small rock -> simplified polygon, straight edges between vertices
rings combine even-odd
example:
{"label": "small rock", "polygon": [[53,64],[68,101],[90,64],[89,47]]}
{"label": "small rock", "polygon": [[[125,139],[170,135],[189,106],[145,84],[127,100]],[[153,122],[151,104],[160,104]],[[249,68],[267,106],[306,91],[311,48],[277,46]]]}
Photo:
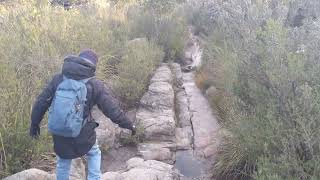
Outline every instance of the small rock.
{"label": "small rock", "polygon": [[209,87],[206,91],[206,96],[208,97],[212,97],[216,96],[218,92],[216,88],[213,86]]}

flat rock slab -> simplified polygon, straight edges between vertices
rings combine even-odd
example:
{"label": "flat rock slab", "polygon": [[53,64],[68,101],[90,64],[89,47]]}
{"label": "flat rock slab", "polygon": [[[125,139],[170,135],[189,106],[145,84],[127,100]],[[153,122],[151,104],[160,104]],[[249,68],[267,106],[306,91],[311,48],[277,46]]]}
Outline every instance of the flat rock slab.
{"label": "flat rock slab", "polygon": [[209,103],[200,90],[196,85],[194,81],[194,73],[184,73],[183,75],[184,83],[184,87],[189,100],[189,111],[192,113],[191,120],[193,126],[194,138],[194,147],[198,154],[204,157],[209,157],[215,154],[218,146],[220,142],[219,133],[220,128],[217,122],[216,118],[213,114]]}
{"label": "flat rock slab", "polygon": [[138,149],[140,156],[145,160],[155,160],[164,162],[169,164],[173,164],[175,160],[175,155],[174,151],[176,150],[176,146],[174,143],[166,142],[147,142],[139,144]]}
{"label": "flat rock slab", "polygon": [[170,116],[160,113],[155,113],[147,111],[143,111],[139,112],[138,111],[137,118],[138,122],[144,129],[144,136],[145,140],[162,141],[172,141],[174,140],[175,130],[175,122],[174,117],[169,115]]}
{"label": "flat rock slab", "polygon": [[177,111],[179,121],[178,122],[178,126],[183,128],[184,127],[191,127],[191,114],[189,110],[189,104],[188,100],[187,95],[184,89],[179,91],[176,94],[176,109],[178,112]]}
{"label": "flat rock slab", "polygon": [[161,180],[179,180],[180,178],[180,174],[175,170],[173,166],[165,163],[153,160],[150,160],[146,161],[140,158],[133,158],[127,161],[127,170],[124,172],[108,172],[104,174],[103,173],[102,180]]}
{"label": "flat rock slab", "polygon": [[192,148],[192,142],[193,134],[192,129],[189,125],[189,127],[180,128],[176,128],[176,144],[177,150],[187,150]]}
{"label": "flat rock slab", "polygon": [[173,109],[174,105],[174,91],[171,84],[170,84],[166,82],[155,82],[150,85],[148,90],[142,98],[140,102],[140,105],[144,108],[153,111],[161,112],[163,110]]}
{"label": "flat rock slab", "polygon": [[151,84],[155,82],[166,82],[170,84],[172,84],[173,80],[173,78],[170,68],[165,64],[162,65],[162,66],[157,69],[154,75],[150,81]]}

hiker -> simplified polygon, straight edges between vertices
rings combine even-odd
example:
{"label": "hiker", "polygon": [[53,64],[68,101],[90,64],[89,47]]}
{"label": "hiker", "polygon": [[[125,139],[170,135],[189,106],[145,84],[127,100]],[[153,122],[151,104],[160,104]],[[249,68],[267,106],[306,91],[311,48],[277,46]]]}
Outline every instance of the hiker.
{"label": "hiker", "polygon": [[84,50],[77,56],[69,56],[64,59],[64,63],[62,69],[62,73],[55,75],[51,81],[38,97],[32,109],[31,120],[30,134],[33,138],[37,138],[40,134],[40,123],[43,118],[45,113],[49,108],[48,123],[48,131],[52,134],[54,146],[54,150],[57,155],[57,166],[56,168],[57,180],[68,180],[70,171],[71,160],[86,155],[88,164],[88,180],[97,180],[101,178],[101,173],[100,169],[101,161],[101,152],[96,141],[96,137],[95,128],[100,125],[92,118],[91,113],[93,106],[97,105],[100,110],[115,123],[121,127],[132,131],[132,136],[136,132],[135,127],[119,106],[117,102],[112,96],[101,80],[94,78],[98,57],[92,50]]}

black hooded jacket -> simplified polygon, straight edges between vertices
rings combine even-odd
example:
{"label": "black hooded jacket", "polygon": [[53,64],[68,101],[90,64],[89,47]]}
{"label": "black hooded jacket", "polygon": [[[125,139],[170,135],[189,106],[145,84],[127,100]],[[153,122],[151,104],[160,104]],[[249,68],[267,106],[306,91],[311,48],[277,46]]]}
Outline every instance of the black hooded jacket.
{"label": "black hooded jacket", "polygon": [[[73,159],[85,155],[96,142],[96,136],[95,129],[99,125],[91,117],[91,110],[96,104],[100,110],[115,123],[119,125],[121,128],[132,129],[132,123],[119,106],[119,104],[116,99],[114,99],[109,90],[104,86],[103,82],[95,78],[91,78],[86,84],[87,88],[87,100],[84,112],[84,119],[89,118],[89,122],[82,129],[79,136],[75,138],[70,138],[53,135],[54,148],[55,152],[60,158],[67,159]],[[38,97],[33,107],[31,117],[31,127],[38,127],[46,112],[50,106],[58,85],[63,81],[63,76],[72,79],[78,80],[90,78],[95,76],[96,65],[95,65],[76,56],[70,56],[66,58],[62,69],[62,73],[55,75],[51,81]]]}

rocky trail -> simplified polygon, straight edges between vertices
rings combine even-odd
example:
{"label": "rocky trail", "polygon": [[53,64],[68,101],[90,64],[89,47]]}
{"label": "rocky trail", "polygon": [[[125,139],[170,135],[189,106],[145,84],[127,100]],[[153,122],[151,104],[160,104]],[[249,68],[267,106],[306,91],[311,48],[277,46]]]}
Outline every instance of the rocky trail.
{"label": "rocky trail", "polygon": [[[99,111],[94,111],[94,117],[100,124],[97,130],[98,141],[103,153],[102,167],[103,175],[102,180],[208,180],[212,179],[211,171],[218,145],[220,140],[219,135],[219,126],[207,100],[195,84],[194,74],[191,70],[197,68],[201,63],[201,47],[198,39],[190,33],[190,38],[185,53],[186,59],[182,69],[180,64],[162,64],[156,71],[150,82],[148,90],[142,98],[138,109],[129,113],[137,125],[143,128],[144,141],[136,146],[122,146],[120,141],[129,138],[131,132],[121,129],[116,126]],[[30,169],[11,176],[4,180],[34,180],[55,179],[55,175],[50,173],[35,169]],[[83,159],[78,159],[73,162],[71,179],[85,179],[85,168]]]}

